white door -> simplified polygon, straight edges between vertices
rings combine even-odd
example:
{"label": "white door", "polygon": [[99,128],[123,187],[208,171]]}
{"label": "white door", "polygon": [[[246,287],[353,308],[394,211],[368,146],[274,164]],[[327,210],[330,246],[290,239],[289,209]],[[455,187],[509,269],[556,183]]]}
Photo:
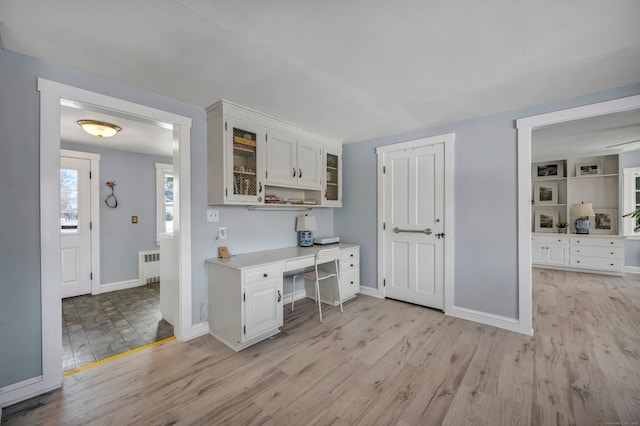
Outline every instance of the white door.
{"label": "white door", "polygon": [[60,157],[60,221],[61,243],[61,271],[62,293],[63,298],[91,293],[91,235],[90,224],[91,220],[90,207],[90,160],[66,157]]}
{"label": "white door", "polygon": [[444,232],[445,226],[444,191],[444,142],[407,149],[385,152],[383,160],[383,245],[385,296],[438,309],[444,309]]}
{"label": "white door", "polygon": [[315,144],[302,141],[298,141],[297,146],[298,185],[303,186],[308,188],[319,189],[321,188],[322,165],[322,150],[321,146]]}

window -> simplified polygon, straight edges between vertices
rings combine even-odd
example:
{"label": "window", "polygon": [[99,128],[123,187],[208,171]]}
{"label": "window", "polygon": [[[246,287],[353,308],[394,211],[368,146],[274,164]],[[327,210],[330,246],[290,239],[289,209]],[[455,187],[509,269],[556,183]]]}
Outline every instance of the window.
{"label": "window", "polygon": [[61,168],[60,171],[60,217],[61,233],[78,233],[78,170]]}
{"label": "window", "polygon": [[172,164],[156,163],[156,211],[157,233],[156,242],[159,243],[159,234],[164,233],[173,233],[174,201],[174,185],[173,168]]}
{"label": "window", "polygon": [[[624,194],[624,210],[621,214],[626,214],[634,211],[640,209],[640,167],[636,167],[632,168],[623,168],[624,180],[624,184],[623,188]],[[627,217],[623,218],[624,234],[630,236],[636,236],[640,237],[640,232],[635,232],[634,228],[640,224],[640,219],[636,219]]]}

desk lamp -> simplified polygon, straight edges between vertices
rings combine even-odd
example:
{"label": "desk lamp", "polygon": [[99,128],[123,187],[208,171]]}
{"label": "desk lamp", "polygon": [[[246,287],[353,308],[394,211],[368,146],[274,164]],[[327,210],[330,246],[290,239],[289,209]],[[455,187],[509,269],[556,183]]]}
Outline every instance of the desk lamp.
{"label": "desk lamp", "polygon": [[581,204],[576,204],[572,207],[571,212],[571,216],[576,218],[575,221],[575,230],[576,234],[589,234],[590,223],[589,218],[595,216],[595,214],[592,207],[592,203],[586,203],[582,202]]}
{"label": "desk lamp", "polygon": [[313,245],[313,231],[317,230],[317,225],[315,216],[306,216],[298,216],[296,222],[296,231],[298,231],[299,237],[299,246],[304,247],[308,247]]}

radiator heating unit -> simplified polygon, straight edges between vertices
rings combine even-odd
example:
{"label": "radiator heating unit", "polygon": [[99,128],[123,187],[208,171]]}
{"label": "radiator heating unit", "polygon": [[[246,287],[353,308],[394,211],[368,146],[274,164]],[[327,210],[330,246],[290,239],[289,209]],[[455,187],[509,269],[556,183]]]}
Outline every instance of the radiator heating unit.
{"label": "radiator heating unit", "polygon": [[138,252],[139,258],[139,277],[141,285],[156,283],[160,282],[160,254],[159,250],[154,250],[150,251],[144,251]]}

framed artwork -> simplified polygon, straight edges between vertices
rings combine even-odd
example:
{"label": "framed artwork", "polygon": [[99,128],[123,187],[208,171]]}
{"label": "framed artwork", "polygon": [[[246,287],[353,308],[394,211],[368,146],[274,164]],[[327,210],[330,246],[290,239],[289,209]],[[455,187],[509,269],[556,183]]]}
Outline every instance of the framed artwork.
{"label": "framed artwork", "polygon": [[550,182],[538,182],[534,183],[534,205],[543,205],[558,204],[558,182],[548,181]]}
{"label": "framed artwork", "polygon": [[534,209],[534,232],[555,232],[555,225],[558,221],[559,214],[557,210],[553,209]]}
{"label": "framed artwork", "polygon": [[590,232],[596,234],[594,233],[605,234],[617,234],[617,209],[594,209],[595,216],[594,220],[590,221]]}
{"label": "framed artwork", "polygon": [[540,163],[535,164],[534,176],[538,178],[546,178],[544,177],[553,178],[560,178],[564,176],[563,167],[563,163],[564,162],[560,161]]}
{"label": "framed artwork", "polygon": [[591,163],[586,163],[576,164],[576,177],[589,176],[598,175],[602,174],[601,166],[600,163],[593,162]]}

